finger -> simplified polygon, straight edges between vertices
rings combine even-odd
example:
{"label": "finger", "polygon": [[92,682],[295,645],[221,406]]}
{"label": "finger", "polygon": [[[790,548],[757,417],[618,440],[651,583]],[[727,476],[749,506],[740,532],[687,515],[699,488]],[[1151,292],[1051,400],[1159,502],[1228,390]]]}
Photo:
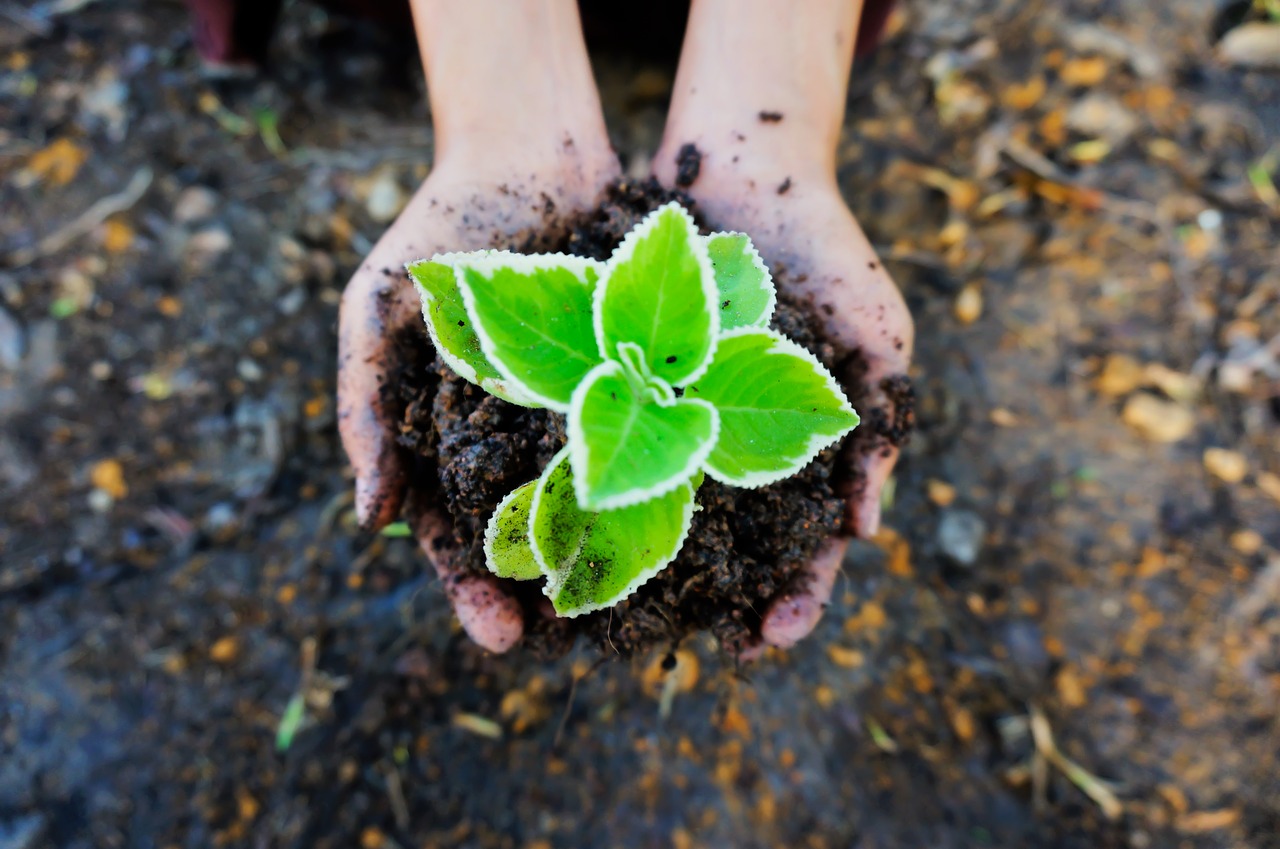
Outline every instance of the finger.
{"label": "finger", "polygon": [[880,527],[883,489],[892,473],[899,454],[897,447],[884,443],[856,459],[859,465],[863,486],[852,495],[847,503],[847,524],[856,536],[865,539],[875,536]]}
{"label": "finger", "polygon": [[848,545],[848,539],[833,537],[826,541],[800,575],[794,590],[785,593],[771,603],[762,623],[761,635],[767,644],[785,649],[793,646],[812,632],[830,599],[836,576]]}
{"label": "finger", "polygon": [[420,546],[432,564],[444,587],[452,608],[464,630],[473,642],[496,654],[507,652],[520,641],[524,632],[523,614],[519,602],[504,590],[496,576],[465,573],[460,567],[458,547],[446,518],[438,510],[411,504],[413,530]]}
{"label": "finger", "polygon": [[398,517],[406,478],[394,437],[394,425],[389,399],[383,397],[383,387],[392,364],[392,344],[389,334],[412,316],[416,298],[401,267],[402,259],[392,262],[381,244],[361,267],[344,291],[339,316],[338,342],[339,354],[337,389],[340,437],[356,475],[355,506],[358,520],[364,529],[377,530]]}

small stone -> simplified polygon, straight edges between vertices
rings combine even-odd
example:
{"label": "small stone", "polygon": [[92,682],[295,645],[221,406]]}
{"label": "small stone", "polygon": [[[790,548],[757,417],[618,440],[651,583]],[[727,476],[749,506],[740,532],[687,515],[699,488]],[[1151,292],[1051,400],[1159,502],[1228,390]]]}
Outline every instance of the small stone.
{"label": "small stone", "polygon": [[45,833],[47,821],[43,815],[34,813],[8,820],[0,820],[0,849],[34,849],[40,842]]}
{"label": "small stone", "polygon": [[1132,112],[1124,107],[1118,99],[1109,94],[1095,92],[1087,95],[1079,100],[1067,111],[1065,120],[1067,128],[1082,135],[1104,139],[1114,146],[1119,145],[1130,137],[1138,127],[1139,122]]}
{"label": "small stone", "polygon": [[1231,547],[1240,554],[1250,556],[1257,553],[1262,547],[1264,541],[1259,533],[1251,529],[1242,529],[1233,533],[1230,538]]}
{"label": "small stone", "polygon": [[237,374],[244,380],[251,383],[260,381],[264,375],[262,368],[254,360],[247,358],[242,358],[237,365]]}
{"label": "small stone", "polygon": [[1009,428],[1018,426],[1021,422],[1017,415],[1012,411],[1003,407],[998,407],[991,410],[989,414],[990,421],[997,426]]}
{"label": "small stone", "polygon": [[0,304],[0,369],[11,371],[16,371],[22,360],[26,346],[26,338],[22,326],[13,315]]}
{"label": "small stone", "polygon": [[109,493],[104,490],[95,488],[90,491],[87,497],[88,504],[91,510],[100,514],[108,512],[114,504],[114,501]]}
{"label": "small stone", "polygon": [[1191,434],[1195,426],[1195,417],[1192,411],[1179,403],[1168,401],[1146,393],[1133,395],[1126,403],[1122,412],[1122,420],[1146,439],[1160,443],[1172,443],[1182,440]]}
{"label": "small stone", "polygon": [[953,310],[956,319],[961,323],[967,325],[975,321],[981,316],[983,309],[983,298],[980,286],[972,282],[964,286],[956,299]]}
{"label": "small stone", "polygon": [[1217,50],[1219,57],[1227,63],[1252,68],[1280,68],[1280,23],[1251,22],[1242,25],[1228,32],[1219,43]]}
{"label": "small stone", "polygon": [[57,277],[57,299],[65,302],[77,312],[88,308],[92,304],[95,293],[95,286],[93,280],[87,275],[77,268],[66,268]]}
{"label": "small stone", "polygon": [[232,238],[229,232],[223,227],[210,227],[193,234],[186,244],[187,253],[197,262],[202,261],[206,262],[230,249],[232,245]]}
{"label": "small stone", "polygon": [[233,525],[236,520],[236,512],[234,507],[226,502],[220,502],[213,505],[206,514],[204,522],[206,530],[211,533],[216,533]]}
{"label": "small stone", "polygon": [[1143,374],[1142,366],[1135,359],[1123,354],[1111,354],[1107,359],[1095,383],[1095,387],[1100,394],[1109,397],[1117,397],[1125,395],[1133,391],[1141,385]]}
{"label": "small stone", "polygon": [[174,205],[172,215],[176,223],[186,225],[206,221],[214,215],[218,207],[218,195],[212,190],[203,186],[192,186],[183,190],[179,195]]}
{"label": "small stone", "polygon": [[942,516],[938,529],[938,544],[944,553],[959,564],[965,566],[972,566],[977,562],[986,532],[985,522],[978,514],[967,510],[947,510]]}
{"label": "small stone", "polygon": [[406,204],[407,199],[392,170],[385,168],[380,170],[369,185],[365,201],[366,209],[370,217],[377,223],[388,223],[395,219]]}
{"label": "small stone", "polygon": [[1246,458],[1239,452],[1217,447],[1212,447],[1205,450],[1203,456],[1203,463],[1208,472],[1226,483],[1238,483],[1245,477],[1248,471],[1248,464]]}
{"label": "small stone", "polygon": [[956,497],[955,487],[944,481],[936,479],[929,479],[926,483],[926,490],[929,500],[935,505],[942,508],[949,507],[954,501]]}

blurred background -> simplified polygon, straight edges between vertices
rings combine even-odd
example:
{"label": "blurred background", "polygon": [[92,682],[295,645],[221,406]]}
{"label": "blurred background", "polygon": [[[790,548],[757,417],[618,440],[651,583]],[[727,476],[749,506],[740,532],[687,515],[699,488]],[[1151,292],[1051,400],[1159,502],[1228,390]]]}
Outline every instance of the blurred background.
{"label": "blurred background", "polygon": [[[412,46],[300,0],[287,3],[260,75],[218,82],[204,76],[182,3],[111,0],[0,1],[0,849],[47,847],[805,847],[1280,847],[1280,4],[1183,0],[913,0],[893,14],[883,46],[854,70],[839,168],[847,198],[904,290],[918,325],[919,431],[903,458],[881,536],[853,547],[824,623],[804,645],[741,670],[698,639],[651,657],[605,663],[590,645],[555,663],[485,655],[463,638],[411,541],[358,535],[334,421],[334,327],[342,284],[430,167],[433,137]],[[647,175],[674,73],[671,56],[636,53],[625,36],[601,43],[596,66],[614,141],[629,174]]]}

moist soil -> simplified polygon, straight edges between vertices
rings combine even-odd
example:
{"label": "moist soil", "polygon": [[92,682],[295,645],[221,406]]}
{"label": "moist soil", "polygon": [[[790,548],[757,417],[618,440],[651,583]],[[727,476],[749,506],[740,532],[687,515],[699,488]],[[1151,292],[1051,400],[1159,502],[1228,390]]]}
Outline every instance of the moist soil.
{"label": "moist soil", "polygon": [[[577,847],[1207,849],[1280,847],[1280,359],[1280,211],[1262,176],[1279,182],[1280,76],[1229,64],[1217,40],[1230,27],[1266,19],[1259,4],[1171,0],[902,0],[885,44],[854,73],[836,162],[843,194],[903,292],[915,320],[916,429],[899,462],[879,537],[852,543],[827,611],[810,640],[739,669],[699,635],[605,664],[586,638],[560,660],[485,653],[465,638],[415,542],[358,533],[334,409],[335,333],[341,290],[404,199],[429,173],[432,137],[418,70],[388,67],[386,46],[306,2],[287,3],[266,74],[245,82],[202,77],[179,3],[0,3],[0,848],[573,849]],[[674,67],[601,50],[594,64],[613,141],[627,173],[646,174],[662,130]],[[742,134],[777,131],[756,112],[794,108],[762,101],[742,117]]]}
{"label": "moist soil", "polygon": [[[796,573],[826,537],[842,532],[844,501],[836,492],[855,490],[858,481],[834,479],[842,442],[824,451],[795,476],[758,490],[730,487],[708,479],[697,492],[698,508],[683,548],[672,564],[612,609],[570,619],[548,621],[538,583],[507,582],[524,602],[528,635],[524,645],[542,657],[567,653],[579,633],[586,633],[601,648],[627,657],[657,644],[674,648],[685,635],[707,630],[732,654],[759,633],[760,615],[771,599],[804,579]],[[460,378],[435,356],[425,331],[417,330],[398,339],[400,369],[384,390],[396,393],[402,406],[401,443],[417,459],[416,484],[447,506],[460,547],[457,556],[467,570],[487,574],[482,547],[485,526],[500,500],[514,488],[536,478],[565,441],[563,417],[549,411],[521,408],[491,396]],[[606,260],[621,239],[646,213],[674,199],[697,213],[690,199],[650,181],[621,181],[611,187],[600,208],[574,221],[551,249]],[[820,336],[816,319],[805,305],[783,296],[771,325],[813,352],[832,370],[839,364],[857,376],[857,356],[838,352]],[[904,420],[910,420],[910,389],[898,393]],[[856,409],[863,409],[856,384],[845,387]],[[691,144],[681,153],[682,159],[698,158]],[[873,441],[861,440],[869,451]]]}

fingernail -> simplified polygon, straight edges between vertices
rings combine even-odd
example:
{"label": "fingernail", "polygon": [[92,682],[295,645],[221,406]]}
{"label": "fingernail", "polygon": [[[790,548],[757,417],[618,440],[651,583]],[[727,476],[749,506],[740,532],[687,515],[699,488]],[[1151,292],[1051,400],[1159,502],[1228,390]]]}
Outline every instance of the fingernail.
{"label": "fingernail", "polygon": [[376,519],[374,508],[374,494],[372,485],[367,477],[357,477],[355,484],[355,490],[354,499],[357,522],[362,529],[368,531],[377,530],[371,526]]}
{"label": "fingernail", "polygon": [[875,536],[879,529],[881,520],[880,489],[873,492],[868,491],[864,496],[859,509],[858,524],[858,535],[863,538],[869,538]]}

